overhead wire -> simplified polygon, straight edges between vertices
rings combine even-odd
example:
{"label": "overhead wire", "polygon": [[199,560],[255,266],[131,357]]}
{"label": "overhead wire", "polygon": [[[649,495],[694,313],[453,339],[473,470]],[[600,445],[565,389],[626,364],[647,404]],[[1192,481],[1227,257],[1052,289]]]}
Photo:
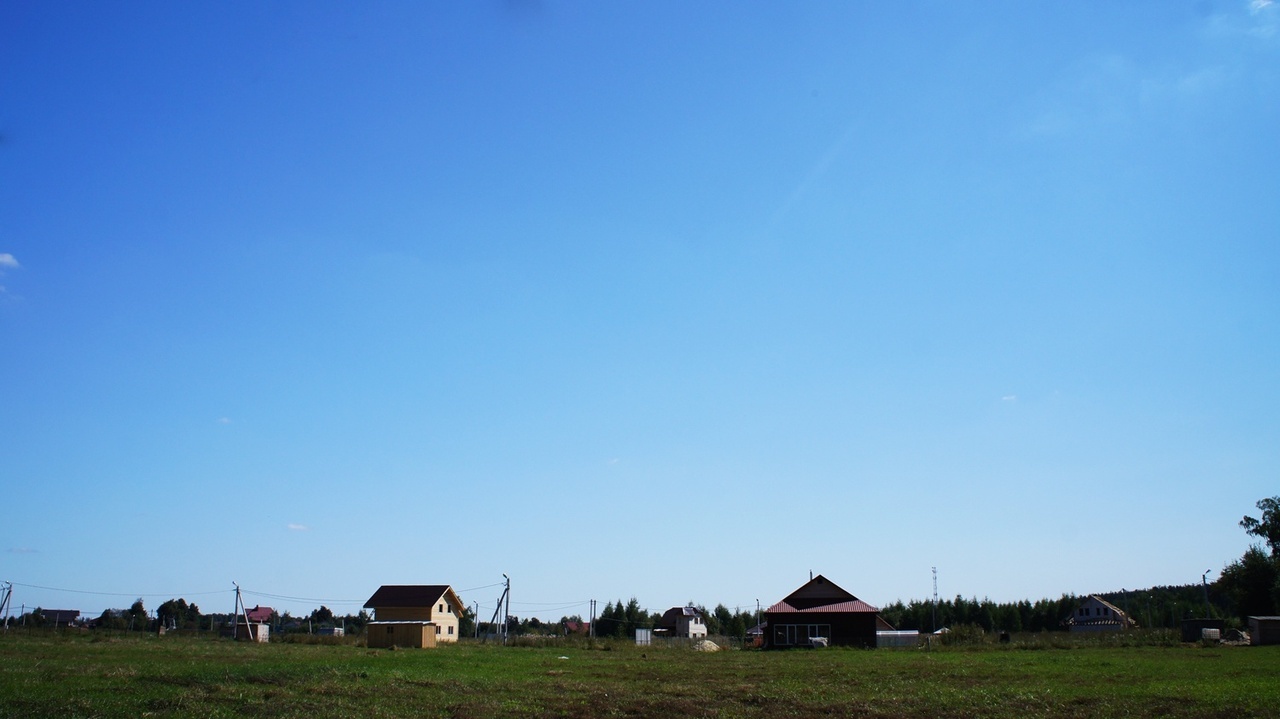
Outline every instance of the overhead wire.
{"label": "overhead wire", "polygon": [[139,598],[148,597],[177,597],[202,596],[233,593],[235,590],[216,590],[201,592],[174,592],[152,593],[135,593],[105,592],[52,587],[14,582],[10,582],[13,586],[51,591],[102,596],[133,597]]}

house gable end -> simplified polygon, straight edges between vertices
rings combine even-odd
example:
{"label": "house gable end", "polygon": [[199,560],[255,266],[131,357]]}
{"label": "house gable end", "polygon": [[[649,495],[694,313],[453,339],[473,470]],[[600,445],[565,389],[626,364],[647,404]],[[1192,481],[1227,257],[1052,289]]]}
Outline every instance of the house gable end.
{"label": "house gable end", "polygon": [[818,575],[786,597],[783,602],[797,609],[806,609],[814,607],[847,602],[859,601],[858,598],[821,575]]}

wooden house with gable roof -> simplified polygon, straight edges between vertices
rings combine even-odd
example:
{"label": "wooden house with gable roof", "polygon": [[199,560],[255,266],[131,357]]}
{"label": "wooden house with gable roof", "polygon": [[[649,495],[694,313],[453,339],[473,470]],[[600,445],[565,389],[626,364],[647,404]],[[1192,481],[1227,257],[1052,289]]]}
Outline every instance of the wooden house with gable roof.
{"label": "wooden house with gable roof", "polygon": [[770,648],[807,647],[821,645],[814,639],[823,638],[826,644],[874,648],[877,644],[877,629],[892,629],[879,615],[879,609],[866,603],[820,574],[765,611],[765,647]]}
{"label": "wooden house with gable roof", "polygon": [[385,647],[398,646],[423,648],[434,647],[437,643],[458,641],[460,620],[465,610],[465,605],[449,585],[383,585],[363,606],[374,610],[374,620],[366,624],[366,640],[369,647]]}

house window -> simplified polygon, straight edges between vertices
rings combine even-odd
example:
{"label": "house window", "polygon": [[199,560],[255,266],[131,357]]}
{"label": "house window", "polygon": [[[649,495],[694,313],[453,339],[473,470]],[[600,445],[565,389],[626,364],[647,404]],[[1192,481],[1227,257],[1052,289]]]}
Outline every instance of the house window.
{"label": "house window", "polygon": [[448,630],[448,634],[453,636],[454,632],[454,627],[449,625]]}
{"label": "house window", "polygon": [[387,626],[386,628],[389,635],[394,633],[394,627],[392,626]]}
{"label": "house window", "polygon": [[438,635],[442,634],[441,633],[441,628],[439,625],[435,626],[435,633]]}
{"label": "house window", "polygon": [[438,611],[443,612],[444,610],[444,605],[442,604],[440,604],[438,608]]}
{"label": "house window", "polygon": [[831,626],[826,624],[822,625],[812,624],[808,625],[778,625],[775,629],[775,645],[788,645],[807,644],[809,640],[815,637],[831,637]]}

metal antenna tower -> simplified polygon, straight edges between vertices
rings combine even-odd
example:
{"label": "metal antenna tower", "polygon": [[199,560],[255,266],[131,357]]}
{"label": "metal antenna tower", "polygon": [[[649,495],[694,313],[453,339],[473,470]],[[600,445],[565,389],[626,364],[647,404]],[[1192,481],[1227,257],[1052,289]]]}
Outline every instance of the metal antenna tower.
{"label": "metal antenna tower", "polygon": [[932,566],[933,586],[932,619],[932,631],[936,632],[938,628],[937,625],[937,606],[938,602],[937,579],[937,568]]}

